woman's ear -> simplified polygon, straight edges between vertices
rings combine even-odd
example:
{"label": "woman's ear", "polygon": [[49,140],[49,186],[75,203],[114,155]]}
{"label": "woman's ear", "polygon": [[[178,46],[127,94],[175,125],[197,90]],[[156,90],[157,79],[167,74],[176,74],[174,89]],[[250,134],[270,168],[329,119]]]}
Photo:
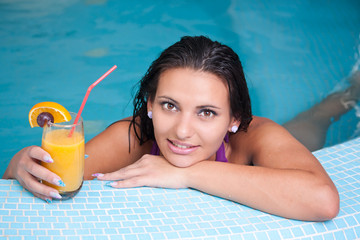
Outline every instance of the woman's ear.
{"label": "woman's ear", "polygon": [[152,101],[148,100],[147,105],[147,114],[150,119],[152,119],[153,114],[152,111]]}
{"label": "woman's ear", "polygon": [[147,102],[147,111],[149,111],[147,112],[152,111],[152,102],[150,98]]}
{"label": "woman's ear", "polygon": [[234,133],[236,133],[238,130],[241,122],[233,117],[233,118],[229,126],[228,131]]}

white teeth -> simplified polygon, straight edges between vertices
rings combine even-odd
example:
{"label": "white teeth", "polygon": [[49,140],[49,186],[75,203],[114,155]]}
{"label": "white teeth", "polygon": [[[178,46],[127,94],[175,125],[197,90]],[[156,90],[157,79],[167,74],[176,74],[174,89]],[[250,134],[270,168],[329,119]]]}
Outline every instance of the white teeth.
{"label": "white teeth", "polygon": [[186,148],[190,148],[190,146],[178,145],[180,144],[173,143],[173,145],[179,148],[186,149]]}

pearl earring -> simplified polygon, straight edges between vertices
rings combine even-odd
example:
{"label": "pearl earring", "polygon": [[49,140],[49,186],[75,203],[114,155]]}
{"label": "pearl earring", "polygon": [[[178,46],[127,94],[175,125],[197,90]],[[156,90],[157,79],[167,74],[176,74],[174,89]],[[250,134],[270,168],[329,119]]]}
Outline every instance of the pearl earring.
{"label": "pearl earring", "polygon": [[147,114],[150,119],[152,119],[152,111],[149,111],[148,114]]}
{"label": "pearl earring", "polygon": [[234,125],[233,127],[232,125],[231,132],[236,133],[238,130],[238,126]]}

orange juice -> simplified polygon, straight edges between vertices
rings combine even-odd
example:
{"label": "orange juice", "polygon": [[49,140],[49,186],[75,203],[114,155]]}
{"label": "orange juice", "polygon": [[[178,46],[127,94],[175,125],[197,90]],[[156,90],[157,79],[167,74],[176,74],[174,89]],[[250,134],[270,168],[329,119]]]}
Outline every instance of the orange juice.
{"label": "orange juice", "polygon": [[58,190],[60,194],[65,193],[70,193],[78,190],[81,186],[83,181],[84,167],[84,139],[83,132],[78,132],[76,131],[70,134],[71,129],[57,129],[48,132],[47,134],[43,136],[42,143],[42,148],[49,153],[54,161],[53,163],[43,163],[43,166],[58,175],[63,181],[65,183],[65,187],[60,187],[46,182],[46,184]]}

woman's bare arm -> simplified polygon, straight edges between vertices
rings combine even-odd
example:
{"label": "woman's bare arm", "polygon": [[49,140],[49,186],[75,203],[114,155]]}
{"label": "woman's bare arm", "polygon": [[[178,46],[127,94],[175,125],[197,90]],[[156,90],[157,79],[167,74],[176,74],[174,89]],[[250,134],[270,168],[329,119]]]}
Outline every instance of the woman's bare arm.
{"label": "woman's bare arm", "polygon": [[[337,190],[333,183],[317,159],[302,145],[280,126],[266,119],[257,119],[249,129],[248,133],[239,133],[231,137],[232,152],[230,158],[230,163],[223,163],[204,161],[194,165],[188,169],[186,176],[187,186],[215,195],[223,197],[260,210],[284,217],[303,220],[320,221],[327,220],[335,217],[339,210],[339,198]],[[244,152],[250,159],[253,166],[237,164],[237,159],[243,158]]]}

